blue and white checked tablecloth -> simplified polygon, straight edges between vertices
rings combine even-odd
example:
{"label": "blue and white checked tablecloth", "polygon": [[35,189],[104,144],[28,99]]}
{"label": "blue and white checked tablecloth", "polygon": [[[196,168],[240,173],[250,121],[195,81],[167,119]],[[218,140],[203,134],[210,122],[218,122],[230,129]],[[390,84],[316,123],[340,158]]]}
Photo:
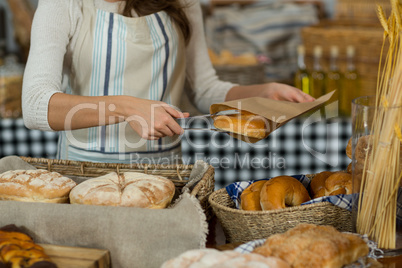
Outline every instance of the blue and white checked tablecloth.
{"label": "blue and white checked tablecloth", "polygon": [[[340,119],[324,120],[310,124],[303,118],[298,118],[287,123],[272,133],[265,139],[255,144],[249,144],[232,138],[226,134],[210,131],[187,131],[182,138],[182,148],[183,160],[185,164],[192,164],[197,160],[203,159],[215,167],[216,190],[222,188],[234,182],[262,179],[280,175],[311,174],[326,170],[338,170],[345,169],[351,160],[346,156],[345,150],[348,140],[351,136],[351,124],[350,119]],[[1,119],[0,124],[0,157],[14,155],[35,157],[54,158],[56,154],[58,133],[44,132],[36,130],[28,130],[24,125],[22,119]],[[203,122],[196,125],[207,127],[207,123]]]}

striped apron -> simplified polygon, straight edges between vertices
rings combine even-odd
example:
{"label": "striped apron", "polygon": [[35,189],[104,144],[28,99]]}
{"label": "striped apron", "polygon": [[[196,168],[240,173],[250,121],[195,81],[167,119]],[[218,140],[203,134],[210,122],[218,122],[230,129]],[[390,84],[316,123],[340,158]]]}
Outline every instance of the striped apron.
{"label": "striped apron", "polygon": [[[72,66],[70,80],[66,93],[85,96],[99,96],[128,95],[140,98],[161,101],[168,103],[175,107],[179,105],[184,85],[185,73],[185,53],[178,53],[185,50],[183,38],[179,30],[170,17],[163,11],[143,17],[132,18],[96,9],[93,0],[84,0],[83,5],[83,20],[72,59]],[[180,140],[178,136],[163,138],[157,141],[148,141],[142,138],[131,128],[126,121],[118,124],[61,132],[58,145],[58,158],[82,161],[118,163],[148,163],[161,164],[174,163],[176,159],[180,159]],[[102,102],[98,108],[84,103],[79,108],[93,109],[99,108],[101,116],[103,111],[115,109],[112,104],[107,107]],[[80,119],[72,117],[74,121]]]}

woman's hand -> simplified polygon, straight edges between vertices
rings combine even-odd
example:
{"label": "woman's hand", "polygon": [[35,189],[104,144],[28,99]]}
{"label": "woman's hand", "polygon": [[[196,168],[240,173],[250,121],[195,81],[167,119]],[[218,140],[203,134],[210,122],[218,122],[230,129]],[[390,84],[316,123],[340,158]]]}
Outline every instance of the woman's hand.
{"label": "woman's hand", "polygon": [[49,110],[48,114],[50,127],[54,130],[71,130],[114,124],[127,121],[134,130],[144,139],[155,140],[165,136],[172,136],[177,134],[181,134],[183,130],[174,118],[184,118],[190,115],[187,113],[181,113],[164,102],[142,99],[129,96],[80,96],[61,93],[57,93],[52,96],[49,102]]}
{"label": "woman's hand", "polygon": [[183,133],[183,130],[175,120],[175,118],[184,118],[189,116],[189,114],[180,112],[163,102],[129,97],[128,100],[132,102],[126,103],[126,108],[124,114],[125,119],[130,125],[142,138],[150,140],[156,140],[162,137],[167,136],[179,135]]}
{"label": "woman's hand", "polygon": [[298,89],[289,85],[278,83],[274,82],[270,83],[256,85],[244,86],[236,86],[230,89],[226,96],[225,101],[247,98],[252,97],[262,97],[271,99],[276,100],[296,102],[310,102],[315,100],[314,98]]}
{"label": "woman's hand", "polygon": [[261,97],[269,98],[269,99],[285,101],[297,102],[301,103],[302,102],[310,102],[315,100],[313,97],[305,93],[299,89],[291,86],[289,85],[278,83],[268,83],[261,86],[263,86],[263,87],[260,94]]}

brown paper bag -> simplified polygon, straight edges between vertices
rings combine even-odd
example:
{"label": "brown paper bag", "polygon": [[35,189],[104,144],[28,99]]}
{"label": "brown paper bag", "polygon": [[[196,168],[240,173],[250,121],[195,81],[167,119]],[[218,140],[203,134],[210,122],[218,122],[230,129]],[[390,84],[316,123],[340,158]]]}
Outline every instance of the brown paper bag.
{"label": "brown paper bag", "polygon": [[[300,103],[295,103],[287,101],[278,101],[270,99],[258,97],[247,98],[210,105],[210,114],[226,110],[237,109],[245,111],[264,117],[267,121],[267,132],[265,138],[272,132],[283,125],[287,122],[307,112],[317,109],[327,102],[331,98],[335,91],[333,91],[319,98],[312,102]],[[260,139],[253,138],[237,134],[231,133],[230,135],[245,142],[252,143],[258,142]]]}

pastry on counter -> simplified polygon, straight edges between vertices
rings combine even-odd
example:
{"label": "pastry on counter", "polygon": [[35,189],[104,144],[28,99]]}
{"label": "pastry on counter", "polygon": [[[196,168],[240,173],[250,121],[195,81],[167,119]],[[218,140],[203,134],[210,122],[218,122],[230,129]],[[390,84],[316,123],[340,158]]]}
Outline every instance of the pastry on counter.
{"label": "pastry on counter", "polygon": [[263,246],[257,248],[252,252],[268,257],[278,257],[285,261],[294,268],[303,268],[307,267],[312,268],[340,268],[344,265],[350,264],[365,256],[369,253],[369,248],[364,240],[355,234],[349,233],[344,233],[340,232],[331,226],[320,226],[312,224],[300,224],[282,234],[276,234],[269,237],[266,241]]}
{"label": "pastry on counter", "polygon": [[68,203],[69,194],[72,188],[76,186],[75,182],[69,178],[65,177],[58,173],[39,169],[37,170],[12,170],[0,174],[0,200],[8,200],[32,202],[59,203]]}
{"label": "pastry on counter", "polygon": [[184,253],[173,259],[166,261],[160,268],[182,268],[197,267],[210,268],[214,267],[227,268],[267,268],[291,268],[285,261],[275,257],[269,257],[267,258],[260,255],[251,253],[245,254],[231,250],[223,251],[219,251],[215,249],[198,249],[194,250],[191,250]]}
{"label": "pastry on counter", "polygon": [[0,229],[0,267],[21,268],[58,268],[51,260],[49,256],[45,253],[43,248],[39,245],[35,244],[31,237],[24,233],[17,227],[14,225],[7,225]]}
{"label": "pastry on counter", "polygon": [[166,207],[170,204],[175,192],[175,184],[170,180],[163,177],[134,172],[127,172],[120,174],[114,172],[103,176],[86,180],[75,187],[70,194],[70,202],[73,204],[100,205],[109,206],[119,206],[157,209]]}
{"label": "pastry on counter", "polygon": [[229,115],[219,115],[214,118],[214,126],[218,129],[232,133],[241,135],[252,138],[261,139],[265,138],[267,135],[267,121],[264,117],[251,113],[242,110],[239,114]]}

